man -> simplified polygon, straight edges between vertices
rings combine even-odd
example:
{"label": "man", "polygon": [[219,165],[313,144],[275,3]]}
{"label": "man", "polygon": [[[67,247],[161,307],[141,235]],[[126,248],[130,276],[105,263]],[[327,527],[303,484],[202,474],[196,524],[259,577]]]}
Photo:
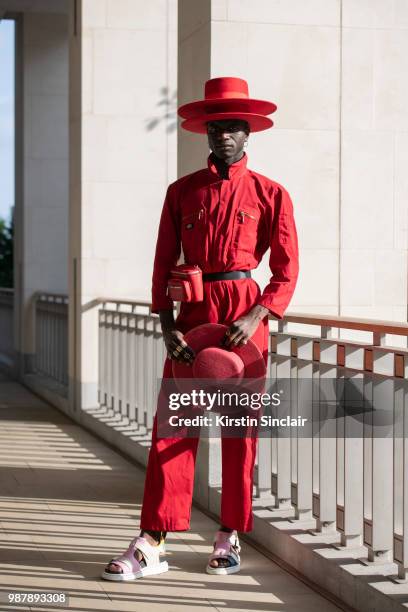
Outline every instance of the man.
{"label": "man", "polygon": [[[249,98],[247,82],[241,79],[228,77],[207,80],[204,100],[185,105],[178,110],[184,118],[182,128],[198,133],[207,133],[211,154],[206,168],[181,178],[169,186],[161,215],[154,266],[152,292],[152,312],[159,313],[167,355],[162,378],[172,378],[171,359],[192,364],[195,355],[184,339],[184,333],[203,323],[222,323],[228,326],[223,343],[226,349],[246,343],[250,339],[258,345],[266,362],[268,350],[268,316],[282,318],[293,294],[298,276],[298,245],[291,198],[281,185],[247,168],[246,146],[250,132],[265,130],[274,124],[268,116],[277,109],[273,103]],[[109,563],[102,577],[112,580],[127,580],[166,571],[168,565],[158,560],[167,531],[183,531],[189,529],[197,438],[158,438],[156,414],[147,470],[141,521],[141,536],[134,538],[125,554]],[[240,438],[224,437],[222,441],[222,476],[221,526],[215,537],[214,550],[207,566],[208,573],[228,574],[240,570],[238,531],[252,530],[252,485],[257,439],[253,437]],[[165,294],[170,271],[179,259],[182,247],[186,263],[198,265],[203,270],[204,298],[202,302],[181,302],[180,314],[174,321],[172,300]],[[269,247],[272,278],[262,292],[249,273],[256,267]]]}

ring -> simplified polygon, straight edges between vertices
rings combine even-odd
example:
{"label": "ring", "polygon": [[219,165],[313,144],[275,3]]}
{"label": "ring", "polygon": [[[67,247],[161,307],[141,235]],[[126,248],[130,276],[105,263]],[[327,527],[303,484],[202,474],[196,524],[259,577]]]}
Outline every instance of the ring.
{"label": "ring", "polygon": [[180,345],[178,345],[174,350],[173,352],[176,352],[177,354],[181,352],[182,350],[183,352],[183,347]]}

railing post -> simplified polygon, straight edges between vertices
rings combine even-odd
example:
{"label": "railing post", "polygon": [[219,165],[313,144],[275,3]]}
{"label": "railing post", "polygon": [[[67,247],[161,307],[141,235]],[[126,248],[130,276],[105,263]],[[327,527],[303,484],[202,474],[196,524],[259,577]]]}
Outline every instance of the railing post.
{"label": "railing post", "polygon": [[256,485],[256,496],[260,498],[267,499],[271,499],[272,481],[272,449],[271,438],[261,436],[258,441],[257,460],[257,473],[255,487]]}
{"label": "railing post", "polygon": [[[288,432],[280,433],[279,431],[273,439],[272,444],[272,493],[275,498],[275,508],[280,509],[289,507],[291,502],[291,455],[290,448],[291,440]],[[277,350],[275,359],[276,365],[276,379],[278,383],[282,380],[290,380],[291,370],[291,351],[290,346],[291,340],[289,335],[282,333],[278,333],[277,338]],[[279,327],[285,329],[287,323],[283,322],[279,322]],[[285,384],[286,389],[289,389],[289,385]],[[289,398],[283,398],[288,402]]]}
{"label": "railing post", "polygon": [[103,305],[98,314],[99,340],[99,365],[98,369],[99,371],[98,400],[100,405],[105,405],[107,397],[107,389],[106,385],[107,381],[107,367],[108,363],[107,358],[107,352],[106,337],[107,333],[106,318],[106,313]]}
{"label": "railing post", "polygon": [[107,395],[106,404],[108,408],[113,409],[114,401],[114,391],[113,386],[114,374],[113,367],[114,369],[113,356],[114,353],[113,348],[114,345],[113,342],[114,337],[113,326],[114,313],[110,310],[106,312],[106,348],[108,361],[106,370],[107,380],[106,385]]}
{"label": "railing post", "polygon": [[[367,433],[365,440],[364,473],[365,490],[364,505],[364,543],[368,548],[368,563],[382,563],[391,561],[391,553],[393,541],[393,441],[389,424],[393,421],[393,382],[391,378],[393,374],[393,354],[379,349],[372,349],[372,359],[366,358],[367,370],[372,362],[372,375],[370,384],[373,409],[369,410],[367,414],[365,429]],[[378,416],[381,412],[386,424],[378,423]]]}
{"label": "railing post", "polygon": [[338,481],[337,492],[337,528],[341,535],[341,546],[348,547],[359,547],[362,543],[363,520],[364,472],[363,468],[364,452],[364,431],[365,389],[362,371],[364,363],[364,349],[354,345],[338,344],[338,368],[344,377],[343,402],[339,408],[342,414],[338,424],[338,456],[337,477]]}
{"label": "railing post", "polygon": [[128,361],[126,350],[126,337],[127,333],[126,320],[126,313],[122,312],[120,305],[118,311],[118,325],[117,329],[118,341],[118,398],[117,396],[118,411],[122,416],[126,416],[126,389],[125,385],[126,369]]}
{"label": "railing post", "polygon": [[[254,479],[256,491],[256,496],[266,502],[274,503],[272,496],[272,437],[260,437],[258,441],[257,454],[257,464],[255,468],[255,477]],[[273,378],[277,379],[275,375],[276,371],[272,364],[273,360],[272,357],[275,353],[276,337],[269,333],[268,340],[268,356],[266,377],[269,381]],[[275,345],[272,348],[272,339]]]}
{"label": "railing post", "polygon": [[[322,339],[318,342],[314,341],[313,358],[318,364],[316,372],[317,389],[314,404],[314,421],[319,427],[319,433],[314,438],[314,454],[316,458],[313,471],[313,515],[317,520],[317,533],[335,532],[336,520],[336,433],[335,410],[336,394],[335,390],[336,370],[336,358],[326,355],[330,351],[334,354],[333,343]],[[324,396],[321,390],[324,383]],[[327,361],[330,365],[325,365]]]}
{"label": "railing post", "polygon": [[394,511],[393,558],[398,567],[397,581],[406,582],[408,577],[408,464],[408,356],[403,354],[395,354],[394,360],[395,390],[394,435]]}
{"label": "railing post", "polygon": [[144,388],[145,382],[144,382],[146,366],[144,348],[145,338],[144,334],[145,322],[145,317],[140,314],[136,316],[135,326],[136,336],[136,378],[137,390],[136,388],[137,396],[137,421],[139,426],[146,427],[147,425],[146,410],[144,399]]}
{"label": "railing post", "polygon": [[156,386],[156,380],[154,380],[153,362],[154,352],[154,321],[152,315],[145,317],[145,327],[144,331],[145,335],[145,347],[144,358],[146,361],[147,366],[145,369],[144,390],[145,388],[144,399],[146,414],[146,425],[149,431],[151,430],[153,425],[153,414],[155,410],[155,405],[153,408],[153,402],[154,386]]}
{"label": "railing post", "polygon": [[312,364],[313,342],[299,337],[296,341],[296,346],[292,342],[292,356],[296,357],[297,375],[297,415],[307,419],[305,426],[296,431],[296,435],[292,438],[292,442],[296,449],[294,456],[295,465],[292,469],[292,480],[291,485],[292,503],[295,508],[295,519],[301,521],[313,519],[312,513],[313,497],[313,452],[312,421],[313,417],[312,402],[313,362]]}
{"label": "railing post", "polygon": [[137,381],[136,377],[137,371],[136,353],[137,349],[136,342],[136,317],[134,313],[134,308],[132,308],[132,312],[129,316],[128,327],[129,340],[128,345],[128,369],[130,374],[128,382],[129,405],[128,412],[128,416],[131,423],[135,423],[136,419],[137,391]]}
{"label": "railing post", "polygon": [[[351,398],[358,394],[358,380],[362,380],[361,375],[355,374],[357,389],[357,393],[353,393],[351,386],[352,372],[345,369],[343,378],[339,384],[343,384],[343,398],[342,405],[337,407],[341,414],[337,418],[337,528],[341,534],[341,546],[348,547],[359,547],[362,543],[363,517],[363,434],[364,429],[363,420],[364,416],[363,409],[358,408],[359,412],[355,417]],[[364,405],[364,399],[360,395],[359,402]],[[363,384],[360,391],[363,392]]]}
{"label": "railing post", "polygon": [[113,350],[112,354],[113,370],[113,384],[112,403],[112,407],[116,413],[120,408],[120,365],[121,367],[120,358],[120,313],[118,312],[119,304],[115,304],[117,309],[113,314],[112,330],[113,338]]}
{"label": "railing post", "polygon": [[152,407],[154,412],[156,409],[158,398],[158,390],[163,371],[164,360],[163,359],[163,349],[162,351],[163,340],[159,318],[152,315],[153,319],[153,364],[152,362],[153,370],[153,384]]}

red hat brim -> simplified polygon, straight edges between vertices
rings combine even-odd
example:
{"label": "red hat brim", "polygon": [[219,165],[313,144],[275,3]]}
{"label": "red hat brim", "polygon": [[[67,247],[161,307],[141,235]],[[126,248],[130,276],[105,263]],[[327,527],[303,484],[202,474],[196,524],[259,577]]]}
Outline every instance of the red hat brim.
{"label": "red hat brim", "polygon": [[[194,351],[196,355],[203,349],[213,346],[220,347],[220,343],[228,328],[226,325],[218,324],[203,324],[192,329],[184,335],[184,340]],[[244,379],[258,379],[264,377],[266,373],[266,365],[262,354],[256,343],[249,339],[247,344],[226,350],[236,353],[242,360],[245,366]],[[174,378],[185,379],[193,377],[192,367],[173,360],[172,363],[172,369]]]}
{"label": "red hat brim", "polygon": [[219,113],[205,114],[199,117],[186,119],[181,123],[181,127],[186,130],[196,133],[205,134],[207,133],[207,122],[220,120],[237,119],[247,121],[250,127],[250,132],[256,132],[265,130],[273,126],[273,122],[270,118],[263,115],[258,115],[253,113],[233,112],[227,112],[223,113]]}
{"label": "red hat brim", "polygon": [[241,112],[260,115],[267,115],[271,114],[277,110],[276,104],[268,101],[246,98],[220,98],[214,99],[202,100],[185,104],[178,109],[178,114],[185,119],[195,118],[202,115],[218,113],[219,112],[225,112],[225,106],[229,111],[236,112]]}

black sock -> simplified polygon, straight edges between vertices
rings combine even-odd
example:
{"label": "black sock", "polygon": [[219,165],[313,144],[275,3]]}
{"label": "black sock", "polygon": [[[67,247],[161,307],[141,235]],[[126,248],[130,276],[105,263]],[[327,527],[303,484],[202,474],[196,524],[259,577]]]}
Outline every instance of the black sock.
{"label": "black sock", "polygon": [[152,537],[158,544],[166,537],[167,533],[166,531],[146,530],[142,530],[141,532],[141,536],[143,536],[145,532],[146,533]]}

